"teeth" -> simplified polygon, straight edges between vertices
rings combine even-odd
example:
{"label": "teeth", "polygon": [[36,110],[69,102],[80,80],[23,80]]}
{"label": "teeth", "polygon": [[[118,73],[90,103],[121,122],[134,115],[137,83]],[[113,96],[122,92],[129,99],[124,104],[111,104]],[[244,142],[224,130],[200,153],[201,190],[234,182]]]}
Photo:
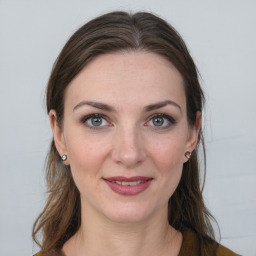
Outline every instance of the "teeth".
{"label": "teeth", "polygon": [[127,186],[134,186],[139,184],[143,182],[142,180],[137,180],[139,181],[126,182],[128,181],[113,181],[116,183],[120,185]]}

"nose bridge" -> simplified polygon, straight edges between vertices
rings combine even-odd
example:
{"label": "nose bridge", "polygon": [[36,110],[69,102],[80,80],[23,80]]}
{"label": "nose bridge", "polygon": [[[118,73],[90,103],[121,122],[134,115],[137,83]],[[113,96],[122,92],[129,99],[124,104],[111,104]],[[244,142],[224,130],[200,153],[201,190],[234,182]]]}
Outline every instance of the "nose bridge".
{"label": "nose bridge", "polygon": [[141,132],[138,126],[137,126],[133,124],[127,124],[126,122],[126,124],[118,127],[115,135],[112,156],[115,161],[124,165],[127,167],[132,167],[138,164],[144,160],[145,158],[145,154],[143,146],[143,141]]}

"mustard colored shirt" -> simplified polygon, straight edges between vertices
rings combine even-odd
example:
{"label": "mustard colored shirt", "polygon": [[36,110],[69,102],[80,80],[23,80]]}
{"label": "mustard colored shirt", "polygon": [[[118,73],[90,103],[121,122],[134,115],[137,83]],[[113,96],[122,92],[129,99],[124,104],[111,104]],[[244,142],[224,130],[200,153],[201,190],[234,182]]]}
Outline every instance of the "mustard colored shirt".
{"label": "mustard colored shirt", "polygon": [[[179,255],[180,256],[197,256],[201,255],[200,252],[201,249],[199,244],[198,241],[197,237],[195,233],[189,230],[185,230],[187,231],[182,232],[183,238],[183,240]],[[217,245],[216,243],[216,249],[217,247],[216,254],[214,255],[211,256],[240,256],[227,248],[221,245]],[[38,253],[33,256],[45,256],[40,252],[38,252]],[[46,255],[49,256],[51,255]]]}
{"label": "mustard colored shirt", "polygon": [[[198,243],[198,239],[196,234],[193,232],[189,230],[185,230],[187,231],[182,232],[183,238],[183,242],[180,251],[179,256],[197,256],[201,255],[200,250],[201,252],[200,244]],[[233,252],[227,248],[221,245],[218,245],[216,242],[216,249],[217,247],[216,254],[211,256],[241,256]]]}

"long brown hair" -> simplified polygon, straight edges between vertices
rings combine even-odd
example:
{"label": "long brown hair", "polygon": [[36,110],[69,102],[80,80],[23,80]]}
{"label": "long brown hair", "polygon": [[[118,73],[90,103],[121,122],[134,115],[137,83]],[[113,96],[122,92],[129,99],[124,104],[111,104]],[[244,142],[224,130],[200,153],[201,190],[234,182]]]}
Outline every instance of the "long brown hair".
{"label": "long brown hair", "polygon": [[[63,119],[65,91],[71,81],[92,59],[101,54],[119,51],[144,51],[158,54],[168,59],[179,71],[183,78],[186,97],[187,111],[187,118],[190,125],[195,125],[197,111],[202,111],[204,100],[204,96],[198,80],[198,73],[195,65],[184,42],[175,29],[162,19],[152,14],[143,12],[132,14],[121,12],[113,12],[101,16],[89,22],[76,31],[66,44],[55,62],[47,87],[47,106],[48,114],[51,109],[56,110],[58,124],[61,128]],[[75,185],[69,167],[63,165],[53,141],[47,158],[46,175],[49,196],[45,207],[35,222],[33,229],[33,239],[41,248],[43,252],[58,251],[69,238],[76,233],[80,226],[81,220],[80,195]],[[214,239],[214,235],[210,220],[211,216],[204,204],[200,184],[198,157],[198,146],[193,152],[190,160],[183,165],[183,172],[179,185],[169,201],[169,224],[181,231],[186,228],[192,229],[198,235],[203,251],[207,251],[208,246]],[[200,130],[199,139],[203,146],[203,137]],[[41,242],[36,238],[42,235]]]}

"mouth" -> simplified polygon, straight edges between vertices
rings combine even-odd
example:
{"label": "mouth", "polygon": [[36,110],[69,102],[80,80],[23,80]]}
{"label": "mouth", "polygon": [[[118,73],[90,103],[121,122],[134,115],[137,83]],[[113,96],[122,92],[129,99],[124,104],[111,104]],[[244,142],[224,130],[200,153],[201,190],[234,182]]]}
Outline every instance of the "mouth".
{"label": "mouth", "polygon": [[147,181],[145,181],[139,180],[130,182],[124,181],[110,181],[120,185],[127,186],[135,186],[140,184],[144,182],[145,182]]}
{"label": "mouth", "polygon": [[139,176],[128,178],[120,176],[118,177],[113,177],[105,178],[103,179],[113,191],[119,194],[124,195],[136,195],[142,192],[147,189],[150,185],[153,179],[154,178],[150,177]]}

